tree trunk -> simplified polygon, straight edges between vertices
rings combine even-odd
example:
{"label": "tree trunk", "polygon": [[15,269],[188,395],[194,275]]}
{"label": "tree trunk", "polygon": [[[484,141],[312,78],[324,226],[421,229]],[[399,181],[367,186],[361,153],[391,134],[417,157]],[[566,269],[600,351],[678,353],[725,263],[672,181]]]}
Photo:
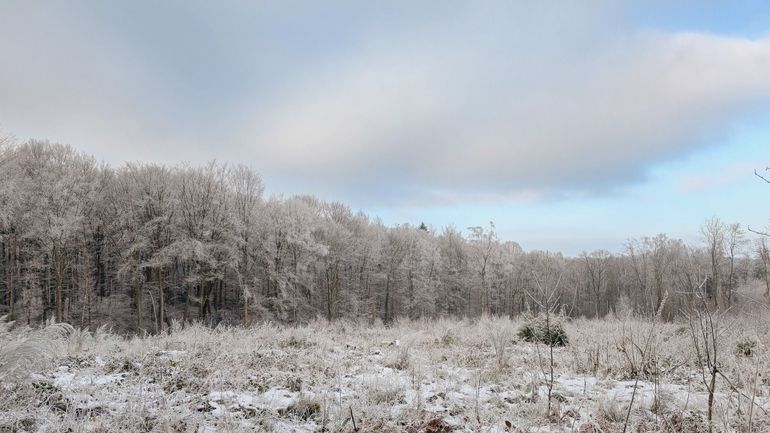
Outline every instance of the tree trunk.
{"label": "tree trunk", "polygon": [[486,262],[485,262],[481,272],[481,306],[480,304],[481,315],[487,312],[488,308],[488,292],[486,284]]}
{"label": "tree trunk", "polygon": [[134,289],[135,291],[135,299],[137,315],[137,325],[139,330],[142,330],[144,325],[143,320],[143,285],[141,280],[137,279]]}
{"label": "tree trunk", "polygon": [[63,287],[63,269],[61,269],[61,265],[57,263],[56,276],[55,301],[55,317],[57,322],[61,322],[62,318],[62,309]]}
{"label": "tree trunk", "polygon": [[158,316],[158,311],[156,303],[155,298],[152,291],[148,291],[148,294],[151,300],[152,314],[156,335],[159,331]]}
{"label": "tree trunk", "polygon": [[765,274],[766,292],[766,296],[769,300],[770,298],[770,274],[766,269]]}
{"label": "tree trunk", "polygon": [[333,290],[331,286],[330,272],[328,267],[325,272],[326,285],[327,293],[326,311],[327,321],[331,322],[332,318],[332,301],[333,303],[332,295],[333,297],[332,290]]}
{"label": "tree trunk", "polygon": [[663,276],[659,274],[657,270],[656,271],[655,280],[656,302],[655,313],[660,309],[661,304],[663,300]]}
{"label": "tree trunk", "polygon": [[249,319],[248,316],[248,297],[246,296],[244,296],[243,313],[243,323],[246,324],[247,324]]}
{"label": "tree trunk", "polygon": [[715,385],[717,373],[717,368],[715,364],[711,369],[711,378],[708,391],[709,392],[708,399],[708,416],[709,432],[712,432],[713,427],[713,407],[714,401]]}
{"label": "tree trunk", "polygon": [[199,284],[198,296],[199,298],[199,305],[198,318],[202,321],[205,317],[205,306],[206,290],[204,286],[204,284]]}
{"label": "tree trunk", "polygon": [[385,301],[384,310],[384,323],[388,324],[390,320],[390,311],[389,307],[390,299],[390,273],[387,274],[386,281]]}
{"label": "tree trunk", "polygon": [[43,312],[43,321],[47,320],[50,308],[50,301],[51,296],[50,292],[51,288],[51,266],[46,256],[46,283],[44,288],[41,288],[41,297]]}
{"label": "tree trunk", "polygon": [[[15,252],[16,276],[16,281],[17,285],[21,286],[22,282],[21,273],[21,263],[19,259],[20,255],[20,249],[17,241]],[[14,309],[15,302],[15,298],[12,298],[11,320],[13,320],[15,310]],[[14,294],[12,291],[12,297]]]}
{"label": "tree trunk", "polygon": [[156,280],[158,288],[158,297],[159,301],[158,314],[158,332],[161,333],[163,332],[163,326],[165,318],[165,293],[163,277],[163,268],[161,267],[156,269]]}
{"label": "tree trunk", "polygon": [[727,285],[727,307],[730,308],[732,301],[733,289],[734,267],[734,259],[732,255],[730,258],[730,262],[728,278]]}
{"label": "tree trunk", "polygon": [[[8,305],[10,313],[10,319],[8,320],[13,320],[14,312],[14,287],[12,279],[12,250],[10,245],[3,245],[7,251],[7,259],[5,264],[6,272],[6,286],[8,297]],[[18,261],[18,256],[15,260]]]}
{"label": "tree trunk", "polygon": [[712,273],[714,288],[714,305],[717,309],[721,309],[722,305],[722,291],[718,267],[719,267],[717,260],[712,252]]}

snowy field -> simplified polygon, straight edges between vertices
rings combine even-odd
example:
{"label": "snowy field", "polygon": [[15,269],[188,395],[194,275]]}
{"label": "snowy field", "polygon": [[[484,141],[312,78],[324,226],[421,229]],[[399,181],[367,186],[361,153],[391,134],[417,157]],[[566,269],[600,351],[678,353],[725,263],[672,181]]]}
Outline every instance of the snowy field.
{"label": "snowy field", "polygon": [[[686,323],[658,324],[650,334],[651,322],[614,318],[601,321],[572,320],[564,324],[570,343],[554,349],[554,385],[548,414],[549,352],[547,345],[523,342],[516,334],[523,320],[483,319],[476,321],[400,321],[389,327],[343,322],[316,322],[300,328],[263,324],[248,328],[212,329],[197,325],[177,326],[169,335],[123,338],[101,330],[93,334],[56,325],[46,331],[3,329],[0,360],[3,388],[0,399],[0,432],[43,431],[90,432],[130,431],[177,432],[434,432],[622,432],[629,404],[634,394],[628,432],[666,431],[675,432],[706,431],[707,392],[695,359],[690,329]],[[714,431],[770,431],[770,368],[767,331],[748,319],[739,319],[720,335],[720,375],[715,386]],[[753,341],[750,354],[735,349],[741,341]],[[652,334],[646,356],[642,347]]]}

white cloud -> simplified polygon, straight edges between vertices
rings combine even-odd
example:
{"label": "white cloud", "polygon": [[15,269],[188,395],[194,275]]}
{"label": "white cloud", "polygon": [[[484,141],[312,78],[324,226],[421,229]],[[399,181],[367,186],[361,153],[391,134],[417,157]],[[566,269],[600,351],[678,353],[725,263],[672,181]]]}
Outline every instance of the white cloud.
{"label": "white cloud", "polygon": [[107,12],[93,5],[41,8],[19,0],[0,17],[0,119],[5,127],[21,136],[32,135],[68,142],[108,160],[199,160],[207,158],[250,163],[271,178],[295,178],[304,192],[335,191],[337,196],[357,201],[429,203],[523,200],[605,192],[643,178],[650,163],[677,158],[714,142],[703,138],[721,133],[737,119],[770,103],[770,40],[681,32],[654,32],[633,28],[618,6],[602,2],[514,4],[509,2],[438,3],[421,6],[388,5],[376,10],[351,3],[334,10],[294,4],[289,7],[230,7],[217,10],[193,4],[158,11],[161,16]]}
{"label": "white cloud", "polygon": [[681,176],[678,180],[679,191],[685,193],[693,193],[721,188],[752,177],[752,171],[756,169],[756,164],[748,163],[738,163],[725,166],[715,171],[698,175]]}
{"label": "white cloud", "polygon": [[[601,51],[586,55],[579,63],[559,64],[558,59],[547,59],[561,70],[544,72],[542,79],[523,61],[501,67],[496,59],[484,64],[473,63],[475,53],[445,59],[429,51],[386,53],[360,59],[297,87],[293,94],[285,95],[267,115],[261,113],[242,134],[257,143],[270,143],[258,149],[258,155],[287,171],[307,174],[310,178],[355,179],[359,188],[395,172],[394,186],[422,184],[426,191],[475,190],[482,196],[491,192],[510,195],[534,189],[550,190],[597,191],[641,177],[646,164],[682,155],[709,142],[703,137],[718,132],[740,116],[770,101],[770,40],[749,40],[692,33],[672,34],[639,34],[624,37],[621,42],[600,47]],[[526,80],[512,78],[523,70]]]}

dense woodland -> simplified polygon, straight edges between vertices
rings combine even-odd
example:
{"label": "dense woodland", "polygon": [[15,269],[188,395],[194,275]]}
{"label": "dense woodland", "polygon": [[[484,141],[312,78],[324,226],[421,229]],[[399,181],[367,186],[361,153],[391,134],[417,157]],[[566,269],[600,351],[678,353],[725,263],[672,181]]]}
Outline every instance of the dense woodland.
{"label": "dense woodland", "polygon": [[621,307],[650,315],[666,296],[663,317],[673,318],[699,289],[719,309],[742,302],[739,288],[751,283],[770,296],[768,243],[763,236],[751,236],[740,225],[709,218],[700,229],[702,242],[691,246],[662,234],[629,240],[620,255],[598,250],[573,257],[542,251],[525,251],[515,242],[498,240],[493,224],[461,230],[451,227],[438,230],[421,224],[391,226],[339,203],[322,201],[312,196],[264,197],[261,177],[249,167],[210,163],[203,166],[132,163],[116,169],[68,146],[39,141],[19,143],[5,136],[0,147],[0,315],[7,314],[19,322],[33,324],[52,319],[91,328],[105,323],[124,332],[161,332],[173,321],[201,321],[211,324],[274,320],[293,323],[319,318],[346,318],[390,322],[400,317],[514,315],[537,308],[529,295],[541,276],[561,275],[559,302],[565,315],[601,317]]}

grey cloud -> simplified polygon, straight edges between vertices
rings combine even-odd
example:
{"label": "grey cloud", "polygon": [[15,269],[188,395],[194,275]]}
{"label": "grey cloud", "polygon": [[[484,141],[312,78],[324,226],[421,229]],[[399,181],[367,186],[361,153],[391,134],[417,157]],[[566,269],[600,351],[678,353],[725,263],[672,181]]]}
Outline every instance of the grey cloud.
{"label": "grey cloud", "polygon": [[720,133],[735,120],[770,103],[770,41],[699,33],[654,32],[632,28],[620,7],[603,1],[571,5],[543,2],[526,6],[509,2],[425,2],[418,6],[394,3],[372,7],[353,2],[321,7],[299,1],[277,4],[230,2],[216,9],[206,2],[178,2],[156,7],[154,2],[119,5],[98,2],[46,3],[10,1],[0,19],[0,124],[18,134],[68,142],[111,162],[139,159],[168,161],[217,159],[251,164],[280,186],[364,203],[437,203],[526,200],[611,192],[617,187],[642,180],[650,163],[679,157],[712,142],[703,137]]}

